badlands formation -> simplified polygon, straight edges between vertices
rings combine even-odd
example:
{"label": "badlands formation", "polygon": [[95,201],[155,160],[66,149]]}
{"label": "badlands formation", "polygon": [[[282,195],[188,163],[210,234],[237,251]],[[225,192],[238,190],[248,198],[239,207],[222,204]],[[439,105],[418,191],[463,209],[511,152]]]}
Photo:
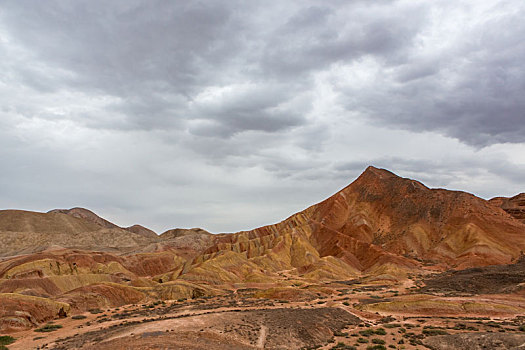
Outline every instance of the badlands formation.
{"label": "badlands formation", "polygon": [[232,234],[213,234],[201,229],[172,229],[160,235],[142,226],[120,227],[85,209],[55,210],[45,213],[11,210],[0,211],[0,343],[11,349],[398,349],[519,349],[525,341],[525,193],[511,198],[498,197],[488,201],[464,192],[428,188],[420,182],[400,177],[386,170],[369,167],[353,183],[327,199],[276,224]]}

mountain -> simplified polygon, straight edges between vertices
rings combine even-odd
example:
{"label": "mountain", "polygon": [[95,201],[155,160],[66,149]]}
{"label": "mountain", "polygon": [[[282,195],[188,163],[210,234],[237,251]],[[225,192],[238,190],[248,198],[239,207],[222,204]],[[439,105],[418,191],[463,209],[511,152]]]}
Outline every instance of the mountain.
{"label": "mountain", "polygon": [[519,220],[523,223],[525,223],[525,193],[521,193],[511,198],[503,197],[496,197],[488,201],[492,204],[502,208],[504,210],[510,215]]}
{"label": "mountain", "polygon": [[[382,250],[396,255],[436,264],[443,263],[449,266],[476,265],[506,263],[517,258],[525,246],[525,226],[509,215],[482,199],[464,192],[439,189],[430,189],[417,181],[400,177],[386,170],[369,167],[357,180],[330,198],[304,211],[315,229],[314,237],[322,254],[344,254],[349,250],[343,245],[351,239],[372,244]],[[331,239],[325,232],[334,232]]]}
{"label": "mountain", "polygon": [[429,188],[417,181],[400,177],[386,170],[369,167],[356,181],[322,202],[292,216],[280,223],[237,234],[217,236],[216,243],[206,251],[204,255],[227,251],[245,254],[249,260],[272,258],[267,264],[280,265],[285,269],[295,268],[301,271],[311,271],[317,269],[320,275],[330,275],[332,269],[327,267],[328,261],[337,261],[345,271],[358,271],[362,273],[377,273],[396,274],[423,265],[434,265],[443,268],[454,268],[508,263],[518,258],[521,251],[525,249],[525,225],[485,200],[464,192]]}

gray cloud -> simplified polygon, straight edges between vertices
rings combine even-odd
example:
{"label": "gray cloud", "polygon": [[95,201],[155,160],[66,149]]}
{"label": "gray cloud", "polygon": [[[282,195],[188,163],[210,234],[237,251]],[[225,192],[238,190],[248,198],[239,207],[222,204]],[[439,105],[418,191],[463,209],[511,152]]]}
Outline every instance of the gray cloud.
{"label": "gray cloud", "polygon": [[230,231],[274,222],[344,187],[370,164],[389,168],[405,176],[416,177],[431,186],[448,186],[490,196],[522,191],[525,147],[524,96],[525,85],[524,6],[521,1],[496,2],[445,1],[437,3],[390,1],[175,1],[46,1],[12,0],[0,4],[0,156],[2,162],[0,206],[44,210],[55,207],[86,206],[124,225],[140,221],[160,231],[173,226],[203,226],[214,231]]}
{"label": "gray cloud", "polygon": [[512,6],[501,2],[479,14],[484,19],[468,24],[471,14],[467,12],[448,21],[444,18],[442,26],[456,25],[453,37],[445,37],[446,33],[435,33],[416,47],[405,46],[406,60],[385,66],[374,73],[372,79],[376,82],[363,88],[349,84],[343,96],[348,109],[359,112],[365,117],[375,122],[416,131],[428,130],[442,133],[478,147],[502,142],[521,143],[525,138],[525,101],[522,97],[525,92],[525,45],[521,39],[525,34],[525,26],[520,18],[525,11],[523,4]]}

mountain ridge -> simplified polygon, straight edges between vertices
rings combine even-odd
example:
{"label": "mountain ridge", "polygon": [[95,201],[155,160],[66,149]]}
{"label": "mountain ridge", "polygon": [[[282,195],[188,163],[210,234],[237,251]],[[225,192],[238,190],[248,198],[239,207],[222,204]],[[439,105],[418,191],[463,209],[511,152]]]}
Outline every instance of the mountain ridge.
{"label": "mountain ridge", "polygon": [[[465,192],[442,189],[432,189],[415,180],[400,177],[388,170],[369,166],[356,180],[326,199],[290,216],[279,223],[239,232],[213,235],[202,229],[171,229],[159,235],[142,226],[120,227],[84,208],[56,209],[47,212],[53,215],[68,215],[80,220],[76,222],[60,219],[69,228],[80,226],[77,230],[89,232],[99,231],[100,228],[121,232],[125,231],[149,240],[150,244],[176,239],[186,236],[185,241],[192,240],[191,236],[203,234],[202,239],[215,242],[212,246],[208,247],[205,254],[220,250],[217,245],[233,243],[237,237],[267,237],[266,231],[288,230],[283,226],[290,226],[298,230],[302,227],[307,227],[304,237],[312,242],[321,256],[338,255],[347,261],[360,266],[356,245],[371,249],[370,245],[380,246],[384,252],[411,259],[430,260],[434,259],[445,260],[451,256],[454,247],[435,244],[440,240],[450,236],[450,230],[478,230],[478,237],[472,241],[471,247],[464,247],[463,254],[473,253],[488,240],[497,245],[489,227],[484,230],[482,226],[500,225],[504,227],[503,232],[522,231],[521,222],[499,207],[511,200],[495,199],[487,201]],[[508,244],[508,239],[503,239],[504,247],[496,247],[506,257],[488,259],[496,263],[507,262],[515,258],[515,251]],[[344,245],[343,241],[354,247],[353,256],[347,254],[338,245]],[[34,213],[39,217],[45,217],[44,213]],[[0,231],[2,231],[2,221],[0,216]],[[517,246],[522,247],[521,238]],[[55,223],[54,230],[60,229]],[[495,205],[496,201],[502,205]],[[351,242],[353,238],[358,242]]]}

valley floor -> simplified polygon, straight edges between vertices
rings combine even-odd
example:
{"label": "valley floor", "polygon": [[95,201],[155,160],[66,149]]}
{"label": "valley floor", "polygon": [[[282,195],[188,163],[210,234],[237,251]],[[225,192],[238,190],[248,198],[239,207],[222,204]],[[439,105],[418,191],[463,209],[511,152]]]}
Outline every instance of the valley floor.
{"label": "valley floor", "polygon": [[17,340],[8,347],[12,350],[45,349],[207,349],[439,349],[519,349],[525,342],[525,297],[519,294],[501,294],[483,295],[446,292],[422,293],[421,276],[416,277],[396,285],[350,281],[333,282],[308,286],[316,297],[294,297],[294,293],[287,293],[286,298],[270,297],[257,297],[261,291],[249,288],[236,290],[219,296],[128,305],[104,310],[96,310],[53,321],[48,327],[50,332],[21,331],[10,333]]}

